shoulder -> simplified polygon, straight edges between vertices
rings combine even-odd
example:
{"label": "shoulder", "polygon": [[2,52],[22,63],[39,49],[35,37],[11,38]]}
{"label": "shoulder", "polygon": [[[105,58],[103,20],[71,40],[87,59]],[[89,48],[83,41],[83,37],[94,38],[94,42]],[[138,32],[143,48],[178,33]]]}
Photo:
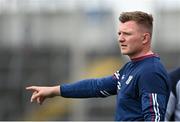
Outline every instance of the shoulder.
{"label": "shoulder", "polygon": [[150,74],[162,74],[167,75],[167,72],[164,66],[160,63],[146,62],[148,63],[144,63],[144,64],[140,66],[139,71],[139,73],[141,73],[145,75]]}
{"label": "shoulder", "polygon": [[178,68],[173,70],[169,72],[169,74],[171,81],[177,83],[178,80],[180,80],[180,67]]}
{"label": "shoulder", "polygon": [[159,62],[157,58],[152,58],[152,59],[147,61],[140,67],[138,77],[139,75],[140,82],[144,82],[147,83],[148,81],[150,86],[152,83],[157,85],[158,84],[164,84],[164,87],[169,85],[169,77],[167,72],[165,68],[160,61]]}
{"label": "shoulder", "polygon": [[177,96],[178,91],[180,91],[180,67],[178,68],[177,68],[169,72],[170,82],[172,91],[175,96]]}

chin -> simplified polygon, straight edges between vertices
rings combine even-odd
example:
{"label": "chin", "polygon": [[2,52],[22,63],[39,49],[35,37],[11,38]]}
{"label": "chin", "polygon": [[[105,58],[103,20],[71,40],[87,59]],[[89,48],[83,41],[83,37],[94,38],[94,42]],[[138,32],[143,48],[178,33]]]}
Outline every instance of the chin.
{"label": "chin", "polygon": [[128,53],[125,53],[121,52],[121,54],[126,55],[128,55]]}
{"label": "chin", "polygon": [[125,55],[130,54],[128,52],[121,50],[121,54]]}

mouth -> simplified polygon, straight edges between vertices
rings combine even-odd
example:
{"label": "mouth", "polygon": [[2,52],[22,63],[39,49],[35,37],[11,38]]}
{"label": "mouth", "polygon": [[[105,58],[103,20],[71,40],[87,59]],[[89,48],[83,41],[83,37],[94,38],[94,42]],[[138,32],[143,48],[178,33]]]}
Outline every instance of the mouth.
{"label": "mouth", "polygon": [[127,45],[121,44],[121,47],[127,47]]}

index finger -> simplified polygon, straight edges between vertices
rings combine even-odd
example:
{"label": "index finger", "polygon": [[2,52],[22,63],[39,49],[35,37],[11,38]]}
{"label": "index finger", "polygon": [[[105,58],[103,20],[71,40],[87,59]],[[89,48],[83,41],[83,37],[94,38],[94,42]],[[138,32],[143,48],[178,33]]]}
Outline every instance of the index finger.
{"label": "index finger", "polygon": [[37,87],[35,86],[30,86],[25,88],[27,89],[25,90],[37,91]]}

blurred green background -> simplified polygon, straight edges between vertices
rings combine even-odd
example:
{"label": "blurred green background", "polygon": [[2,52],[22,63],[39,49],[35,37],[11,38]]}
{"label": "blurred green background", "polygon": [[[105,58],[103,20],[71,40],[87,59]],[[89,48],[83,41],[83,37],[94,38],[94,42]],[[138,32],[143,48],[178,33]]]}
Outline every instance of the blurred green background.
{"label": "blurred green background", "polygon": [[0,120],[31,120],[41,121],[50,120],[92,120],[114,120],[115,106],[116,95],[106,98],[76,99],[67,99],[59,97],[48,99],[41,106],[30,102],[31,93],[25,90],[25,87],[31,85],[44,85],[51,86],[69,82],[74,82],[81,79],[111,75],[119,69],[129,59],[120,53],[117,40],[118,18],[120,13],[125,11],[139,10],[154,14],[153,50],[158,53],[165,67],[170,70],[180,65],[180,0],[94,0],[0,0],[0,94],[1,98],[0,103]]}

